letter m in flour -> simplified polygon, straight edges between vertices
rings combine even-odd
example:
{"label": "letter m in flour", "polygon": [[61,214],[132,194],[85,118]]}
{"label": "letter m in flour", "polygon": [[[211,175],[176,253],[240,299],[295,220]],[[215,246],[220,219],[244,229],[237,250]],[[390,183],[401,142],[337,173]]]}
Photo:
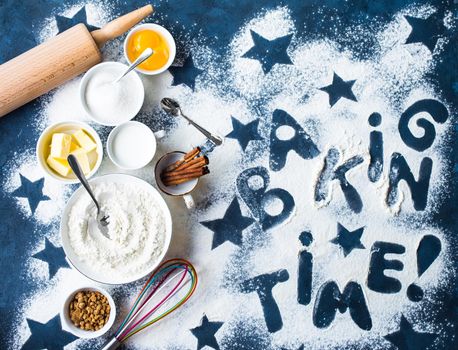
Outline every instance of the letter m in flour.
{"label": "letter m in flour", "polygon": [[313,312],[313,322],[316,327],[321,328],[327,328],[333,321],[337,312],[343,313],[349,310],[350,315],[354,322],[363,330],[370,330],[372,327],[372,322],[363,291],[361,287],[358,283],[351,281],[345,286],[343,292],[340,291],[338,285],[333,281],[328,281],[322,285],[318,291]]}

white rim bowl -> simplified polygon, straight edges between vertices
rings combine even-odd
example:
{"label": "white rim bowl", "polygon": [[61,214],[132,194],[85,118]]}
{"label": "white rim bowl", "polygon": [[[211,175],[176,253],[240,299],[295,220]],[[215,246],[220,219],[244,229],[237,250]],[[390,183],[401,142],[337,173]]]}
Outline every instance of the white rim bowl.
{"label": "white rim bowl", "polygon": [[75,203],[81,195],[86,194],[85,190],[81,185],[72,195],[68,201],[61,217],[60,228],[60,233],[62,245],[67,258],[72,267],[88,278],[99,283],[110,284],[125,284],[133,282],[142,278],[150,274],[161,262],[164,258],[170,245],[172,233],[172,219],[170,211],[165,201],[158,191],[152,185],[137,177],[125,174],[108,174],[91,179],[89,184],[95,184],[104,182],[113,183],[120,183],[135,184],[143,187],[144,190],[154,196],[164,215],[165,222],[164,243],[161,254],[151,265],[148,269],[135,274],[128,278],[118,277],[117,279],[109,277],[97,268],[81,261],[75,253],[71,245],[68,233],[68,220],[70,211]]}
{"label": "white rim bowl", "polygon": [[[156,152],[157,146],[156,136],[152,130],[146,125],[140,122],[136,121],[129,121],[119,125],[114,128],[110,133],[107,139],[106,147],[108,155],[112,162],[118,167],[122,169],[129,170],[136,170],[142,168],[151,162]],[[134,167],[130,167],[122,163],[115,157],[113,149],[113,142],[118,133],[124,128],[129,125],[136,125],[140,127],[145,130],[147,135],[153,140],[154,146],[152,151],[151,149],[151,155],[148,159],[148,161],[145,160],[145,162]]]}
{"label": "white rim bowl", "polygon": [[[107,291],[102,288],[93,286],[89,286],[85,287],[80,287],[72,291],[65,300],[62,306],[60,313],[60,317],[64,327],[67,330],[76,336],[87,339],[94,338],[101,336],[108,332],[113,325],[116,317],[116,307],[114,301],[111,296]],[[100,329],[96,331],[90,331],[84,330],[75,326],[72,322],[69,315],[69,306],[74,296],[80,291],[97,291],[107,297],[110,307],[110,315],[107,323]]]}
{"label": "white rim bowl", "polygon": [[97,132],[92,127],[85,123],[80,121],[66,121],[53,124],[49,126],[43,131],[38,140],[36,148],[36,155],[38,163],[46,175],[59,181],[64,183],[71,184],[79,183],[79,180],[72,173],[72,177],[68,178],[61,176],[50,168],[47,163],[45,157],[45,147],[49,147],[52,138],[52,134],[56,132],[76,131],[78,129],[82,129],[89,133],[97,145],[96,151],[98,156],[96,163],[91,171],[85,175],[87,179],[91,177],[96,173],[100,166],[103,158],[103,145]]}
{"label": "white rim bowl", "polygon": [[79,90],[80,100],[83,108],[86,114],[94,121],[99,124],[107,126],[116,126],[132,119],[138,114],[142,107],[144,102],[145,93],[144,86],[140,77],[136,71],[132,71],[128,74],[134,74],[134,79],[136,83],[135,93],[141,95],[138,105],[133,108],[131,114],[126,116],[123,120],[108,122],[105,120],[101,120],[94,116],[91,112],[87,104],[85,95],[88,82],[92,77],[95,74],[100,70],[110,66],[118,66],[124,68],[121,70],[127,70],[128,66],[122,63],[118,62],[114,62],[110,61],[97,64],[86,72],[82,79],[80,83]]}
{"label": "white rim bowl", "polygon": [[148,75],[156,75],[161,73],[167,70],[172,64],[175,58],[176,54],[176,45],[173,37],[169,31],[163,27],[157,24],[150,23],[146,23],[137,26],[130,30],[126,37],[124,41],[123,50],[124,48],[124,55],[126,60],[129,64],[133,63],[129,60],[127,53],[127,44],[134,33],[138,32],[138,31],[147,29],[155,31],[159,33],[164,37],[167,42],[169,49],[169,58],[166,64],[162,68],[155,70],[145,70],[137,67],[135,70],[143,74]]}

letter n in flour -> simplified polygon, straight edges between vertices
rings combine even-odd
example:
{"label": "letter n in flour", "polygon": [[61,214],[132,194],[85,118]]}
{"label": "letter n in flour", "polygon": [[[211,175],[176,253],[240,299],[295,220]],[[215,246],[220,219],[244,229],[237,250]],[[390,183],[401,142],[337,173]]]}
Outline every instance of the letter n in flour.
{"label": "letter n in flour", "polygon": [[433,162],[431,158],[427,157],[423,158],[420,164],[420,167],[418,180],[415,180],[414,176],[404,157],[398,153],[393,153],[391,157],[389,180],[389,186],[386,198],[386,204],[391,207],[397,204],[400,200],[398,185],[401,180],[405,180],[411,192],[411,196],[415,210],[420,211],[425,210],[427,203],[427,199]]}

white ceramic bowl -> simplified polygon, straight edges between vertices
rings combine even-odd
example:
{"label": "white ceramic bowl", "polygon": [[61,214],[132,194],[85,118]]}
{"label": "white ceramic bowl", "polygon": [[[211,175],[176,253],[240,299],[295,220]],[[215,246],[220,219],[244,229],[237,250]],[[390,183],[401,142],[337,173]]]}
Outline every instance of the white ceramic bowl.
{"label": "white ceramic bowl", "polygon": [[137,67],[135,70],[143,74],[148,75],[156,75],[161,73],[165,71],[170,67],[174,60],[176,55],[176,45],[173,37],[169,31],[163,27],[157,24],[150,23],[146,23],[137,26],[132,29],[125,38],[123,47],[124,49],[124,55],[127,62],[132,63],[129,59],[127,52],[127,44],[134,33],[139,32],[137,31],[148,29],[157,32],[162,35],[167,42],[169,49],[169,58],[166,64],[162,68],[155,70],[145,70]]}
{"label": "white ceramic bowl", "polygon": [[166,186],[162,181],[160,176],[164,169],[168,166],[183,158],[186,152],[178,151],[173,151],[175,152],[170,152],[161,157],[157,162],[155,166],[155,179],[159,189],[163,192],[169,195],[174,196],[183,196],[189,194],[198,185],[199,178],[196,178],[181,184],[173,186]]}
{"label": "white ceramic bowl", "polygon": [[[137,121],[130,121],[117,126],[113,129],[108,136],[106,148],[109,156],[113,163],[120,168],[128,170],[134,170],[139,169],[147,165],[153,159],[157,145],[156,138],[152,130],[146,125]],[[124,137],[125,145],[124,144],[125,150],[124,151],[130,155],[131,160],[127,161],[121,157],[117,157],[116,152],[116,138],[121,136],[123,131],[127,131],[128,127],[133,127],[129,134],[126,133]],[[143,156],[135,162],[135,153],[139,152],[144,152],[144,156]],[[135,130],[135,137],[131,137],[129,141],[125,139],[133,133]],[[119,140],[117,141],[121,142],[123,141]]]}
{"label": "white ceramic bowl", "polygon": [[[109,293],[105,290],[99,287],[92,286],[90,287],[81,287],[71,292],[66,299],[62,306],[60,313],[60,317],[64,328],[76,336],[87,339],[99,337],[108,332],[113,325],[116,317],[116,307],[114,301]],[[84,330],[75,326],[72,322],[70,318],[69,311],[69,305],[76,293],[80,291],[97,291],[107,297],[110,307],[110,315],[107,323],[100,329],[96,331],[90,331]]]}
{"label": "white ceramic bowl", "polygon": [[97,158],[91,172],[85,175],[89,178],[94,175],[100,166],[103,156],[103,146],[99,136],[93,128],[84,122],[76,121],[67,121],[49,125],[42,133],[38,140],[36,148],[36,155],[38,163],[46,175],[62,182],[71,184],[80,182],[72,172],[68,177],[64,177],[52,170],[47,163],[46,159],[49,154],[49,146],[51,143],[53,133],[62,132],[72,133],[80,129],[82,129],[88,133],[97,144],[96,153]]}
{"label": "white ceramic bowl", "polygon": [[170,211],[166,203],[158,191],[151,185],[142,179],[126,174],[110,174],[97,177],[89,181],[90,184],[107,183],[122,183],[136,185],[142,188],[145,193],[150,193],[156,200],[164,215],[165,221],[165,238],[162,252],[154,263],[151,264],[149,268],[132,275],[127,278],[121,276],[111,277],[95,266],[90,265],[79,259],[72,246],[68,234],[68,221],[70,210],[82,194],[86,194],[85,189],[81,186],[74,192],[68,201],[62,215],[60,225],[60,233],[63,248],[67,258],[72,266],[81,273],[87,277],[97,282],[108,284],[124,284],[133,282],[150,274],[160,263],[165,256],[171,241],[172,231],[172,220]]}
{"label": "white ceramic bowl", "polygon": [[131,91],[137,98],[137,103],[133,106],[131,111],[121,120],[108,121],[105,119],[102,120],[91,113],[91,112],[86,101],[86,90],[89,80],[96,74],[107,67],[114,66],[120,69],[120,74],[129,67],[121,62],[104,62],[99,64],[98,64],[87,71],[80,82],[79,90],[80,100],[83,108],[87,115],[98,124],[109,126],[115,126],[133,119],[138,113],[143,105],[145,93],[143,84],[138,74],[134,71],[130,72],[134,77],[135,83],[135,88]]}

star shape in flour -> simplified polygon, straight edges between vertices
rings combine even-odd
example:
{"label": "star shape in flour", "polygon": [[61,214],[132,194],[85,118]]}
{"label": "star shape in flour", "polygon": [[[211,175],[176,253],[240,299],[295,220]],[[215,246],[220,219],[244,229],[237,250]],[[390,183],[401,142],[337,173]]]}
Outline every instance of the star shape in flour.
{"label": "star shape in flour", "polygon": [[232,116],[231,117],[233,129],[226,137],[234,139],[237,139],[244,152],[250,141],[263,140],[263,138],[259,135],[258,131],[259,119],[252,121],[247,124],[244,124]]}
{"label": "star shape in flour", "polygon": [[239,203],[235,196],[225,213],[223,218],[214,220],[201,222],[201,224],[214,232],[212,244],[212,250],[227,241],[229,241],[236,245],[240,246],[242,242],[242,232],[255,221],[253,219],[242,215]]}
{"label": "star shape in flour", "polygon": [[362,244],[360,240],[364,230],[364,226],[354,231],[348,231],[344,226],[337,222],[337,237],[336,237],[329,242],[331,242],[342,247],[345,257],[350,254],[353,249],[365,249],[364,245]]}
{"label": "star shape in flour", "polygon": [[55,16],[58,29],[58,33],[61,33],[66,30],[76,25],[77,24],[81,23],[85,24],[88,30],[91,31],[98,29],[99,28],[88,24],[87,21],[87,17],[86,8],[84,5],[73,17],[69,18],[63,16],[57,15]]}
{"label": "star shape in flour", "polygon": [[65,258],[65,253],[62,247],[58,247],[53,245],[46,237],[45,239],[45,248],[32,256],[34,258],[38,259],[47,263],[49,272],[49,279],[52,279],[59,269],[60,268],[70,267]]}
{"label": "star shape in flour", "polygon": [[21,186],[12,192],[12,196],[20,198],[27,198],[32,214],[34,213],[37,207],[41,201],[47,201],[51,199],[43,194],[44,178],[40,178],[39,180],[33,182],[28,179],[21,174],[20,175]]}
{"label": "star shape in flour", "polygon": [[331,107],[336,103],[342,98],[345,98],[353,101],[357,101],[357,100],[352,90],[352,86],[357,81],[355,80],[344,81],[339,75],[337,75],[334,71],[332,84],[324,87],[320,88],[320,90],[327,92],[329,96],[329,102]]}
{"label": "star shape in flour", "polygon": [[182,84],[186,85],[193,90],[195,89],[196,78],[204,71],[195,66],[194,61],[193,63],[192,55],[189,55],[184,62],[182,67],[170,67],[168,71],[172,74],[173,78],[172,86],[176,86]]}
{"label": "star shape in flour", "polygon": [[268,40],[252,30],[250,30],[254,46],[247,51],[242,57],[258,60],[261,63],[263,71],[266,74],[272,69],[275,64],[293,64],[287,52],[289,46],[292,38],[292,33],[272,40]]}
{"label": "star shape in flour", "polygon": [[43,324],[30,319],[26,319],[28,325],[31,332],[30,336],[22,347],[22,350],[33,350],[37,349],[58,350],[63,350],[66,345],[69,344],[78,339],[79,338],[70,333],[63,330],[61,324],[60,316],[56,315],[47,322]]}
{"label": "star shape in flour", "polygon": [[438,335],[433,333],[423,333],[415,331],[412,326],[403,315],[401,315],[400,328],[399,330],[393,333],[384,336],[384,338],[396,346],[399,350],[421,350],[425,349],[434,342]]}
{"label": "star shape in flour", "polygon": [[[297,350],[304,350],[304,345],[302,345],[298,347]],[[289,350],[287,349],[283,347],[282,346],[281,350]]]}
{"label": "star shape in flour", "polygon": [[412,28],[412,29],[405,43],[405,44],[416,43],[421,43],[425,45],[431,52],[433,52],[438,40],[441,36],[445,34],[446,30],[443,20],[442,16],[435,12],[425,19],[408,16],[404,16],[407,21]]}
{"label": "star shape in flour", "polygon": [[216,332],[219,330],[224,323],[222,322],[210,322],[205,314],[201,321],[201,325],[197,327],[190,330],[193,335],[198,339],[197,350],[199,350],[204,347],[208,346],[218,350],[220,349],[217,341],[215,337]]}

